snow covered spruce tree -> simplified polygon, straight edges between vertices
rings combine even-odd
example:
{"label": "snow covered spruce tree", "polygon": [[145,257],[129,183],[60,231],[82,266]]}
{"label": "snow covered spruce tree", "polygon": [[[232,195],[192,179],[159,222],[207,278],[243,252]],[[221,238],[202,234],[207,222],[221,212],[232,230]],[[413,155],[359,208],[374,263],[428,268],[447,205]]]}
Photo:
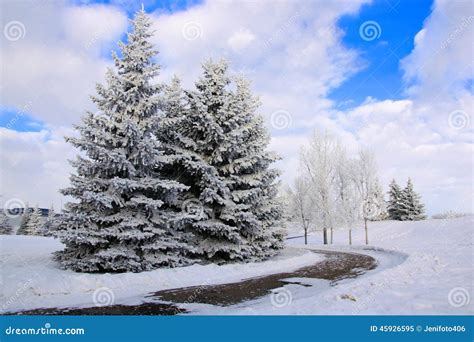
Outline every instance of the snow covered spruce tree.
{"label": "snow covered spruce tree", "polygon": [[44,223],[43,228],[40,233],[44,236],[51,236],[55,226],[54,222],[55,218],[55,213],[53,205],[51,205],[48,211],[48,215]]}
{"label": "snow covered spruce tree", "polygon": [[81,136],[66,139],[84,153],[72,163],[77,172],[70,177],[71,187],[62,190],[63,194],[73,196],[77,201],[68,203],[59,223],[57,234],[67,247],[56,254],[63,267],[77,271],[94,272],[138,272],[164,266],[173,266],[185,264],[186,260],[183,256],[188,248],[186,243],[173,228],[174,220],[178,215],[177,198],[187,187],[176,181],[163,178],[160,171],[173,157],[161,154],[160,144],[154,136],[161,100],[161,86],[151,84],[151,79],[158,74],[159,68],[152,60],[156,53],[149,40],[152,34],[150,21],[143,10],[136,14],[132,22],[133,30],[128,35],[127,44],[120,43],[121,58],[114,54],[116,71],[109,70],[106,77],[106,85],[97,85],[98,95],[92,98],[100,111],[94,114],[89,112],[81,125],[76,127]]}
{"label": "snow covered spruce tree", "polygon": [[171,154],[179,154],[179,159],[171,172],[179,181],[191,187],[182,205],[189,217],[188,229],[194,233],[196,245],[195,256],[217,262],[258,260],[271,255],[282,248],[283,232],[279,227],[282,209],[276,199],[277,191],[276,179],[278,172],[269,167],[278,158],[265,150],[270,140],[261,117],[255,114],[258,107],[258,101],[250,92],[248,82],[238,78],[230,89],[231,81],[227,74],[228,64],[223,61],[216,63],[209,61],[203,64],[203,75],[196,83],[196,90],[183,92],[176,78],[167,90],[167,109],[162,130],[157,134]]}
{"label": "snow covered spruce tree", "polygon": [[2,211],[1,213],[0,211],[0,235],[10,235],[12,232],[12,227],[9,222],[7,215]]}
{"label": "snow covered spruce tree", "polygon": [[25,232],[27,227],[27,223],[29,219],[31,214],[31,210],[28,203],[26,203],[26,204],[20,219],[20,223],[19,227],[17,231],[17,235],[25,235]]}
{"label": "snow covered spruce tree", "polygon": [[409,220],[409,221],[422,220],[427,218],[424,214],[424,206],[420,200],[420,196],[414,191],[412,182],[410,178],[409,178],[406,186],[403,190],[401,194],[401,204],[399,209],[400,213],[400,220],[404,221]]}
{"label": "snow covered spruce tree", "polygon": [[31,213],[27,223],[26,224],[26,228],[23,234],[26,235],[41,235],[43,229],[44,221],[42,216],[41,211],[38,207],[38,205],[37,204]]}
{"label": "snow covered spruce tree", "polygon": [[396,182],[394,178],[391,183],[389,185],[389,189],[388,193],[389,195],[389,199],[387,204],[387,208],[388,214],[390,219],[395,220],[400,220],[401,218],[401,212],[402,190],[398,184]]}

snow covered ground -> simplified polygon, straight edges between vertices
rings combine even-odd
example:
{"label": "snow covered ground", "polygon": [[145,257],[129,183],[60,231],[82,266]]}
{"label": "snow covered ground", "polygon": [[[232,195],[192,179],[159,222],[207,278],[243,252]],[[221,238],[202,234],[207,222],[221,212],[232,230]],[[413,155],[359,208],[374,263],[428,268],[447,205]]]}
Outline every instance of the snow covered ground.
{"label": "snow covered ground", "polygon": [[[460,218],[411,222],[388,221],[369,223],[369,243],[384,250],[363,251],[364,229],[353,230],[353,246],[348,246],[347,231],[335,230],[334,239],[335,244],[327,249],[354,250],[374,256],[379,262],[379,267],[356,279],[348,279],[331,288],[321,281],[319,285],[324,290],[312,295],[309,288],[304,288],[292,285],[288,286],[292,299],[290,304],[280,307],[276,307],[267,301],[256,302],[252,309],[246,307],[231,311],[232,313],[277,314],[396,314],[400,315],[443,314],[453,315],[474,313],[473,296],[474,281],[473,248],[474,215]],[[321,245],[322,235],[319,231],[310,235],[309,242],[312,246]],[[290,245],[300,245],[304,242],[303,238],[288,240]],[[289,235],[301,235],[301,231],[293,225]]]}
{"label": "snow covered ground", "polygon": [[61,242],[52,238],[28,236],[2,235],[0,239],[1,285],[0,306],[1,312],[5,312],[48,307],[89,307],[98,304],[140,304],[150,292],[172,288],[233,282],[247,278],[289,270],[294,270],[318,262],[322,257],[309,251],[296,248],[288,248],[282,254],[271,260],[259,263],[248,264],[210,265],[196,265],[172,269],[162,269],[148,272],[113,274],[87,274],[58,269],[57,264],[51,259],[51,253],[62,248]]}
{"label": "snow covered ground", "polygon": [[[199,304],[190,304],[186,306],[198,314],[454,314],[474,314],[472,298],[473,290],[473,238],[474,216],[462,218],[413,222],[384,221],[369,223],[369,249],[364,244],[363,229],[353,230],[353,246],[347,246],[347,232],[338,230],[334,236],[335,245],[322,247],[320,232],[311,233],[309,237],[310,246],[304,247],[302,238],[288,240],[289,248],[276,258],[262,263],[218,266],[214,265],[200,265],[132,274],[83,274],[60,270],[51,259],[51,253],[62,248],[59,242],[51,238],[16,236],[0,236],[1,284],[0,309],[4,312],[46,307],[92,306],[98,302],[104,304],[139,304],[147,293],[170,288],[227,283],[261,275],[295,270],[318,261],[321,257],[304,249],[310,248],[351,251],[370,255],[377,259],[379,267],[355,279],[346,279],[333,286],[324,280],[303,280],[314,286],[308,287],[292,284],[274,291],[273,295],[233,306],[222,308]],[[301,235],[301,231],[295,224],[289,228],[289,236]]]}

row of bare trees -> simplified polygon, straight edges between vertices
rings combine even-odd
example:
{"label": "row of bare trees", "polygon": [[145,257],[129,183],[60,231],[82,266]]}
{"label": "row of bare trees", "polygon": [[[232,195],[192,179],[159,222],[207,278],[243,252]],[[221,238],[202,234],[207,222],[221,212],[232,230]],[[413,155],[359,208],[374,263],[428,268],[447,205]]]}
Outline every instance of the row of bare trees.
{"label": "row of bare trees", "polygon": [[291,213],[303,225],[306,245],[308,232],[311,227],[321,229],[323,233],[323,244],[333,243],[334,228],[339,227],[347,228],[349,244],[352,244],[352,230],[360,220],[364,220],[365,234],[365,243],[369,244],[368,233],[368,221],[380,217],[385,211],[385,203],[383,197],[383,192],[378,181],[374,156],[370,151],[360,150],[357,156],[351,158],[338,139],[327,132],[314,131],[307,147],[302,148],[300,156],[300,166],[299,173],[292,187],[287,190]]}

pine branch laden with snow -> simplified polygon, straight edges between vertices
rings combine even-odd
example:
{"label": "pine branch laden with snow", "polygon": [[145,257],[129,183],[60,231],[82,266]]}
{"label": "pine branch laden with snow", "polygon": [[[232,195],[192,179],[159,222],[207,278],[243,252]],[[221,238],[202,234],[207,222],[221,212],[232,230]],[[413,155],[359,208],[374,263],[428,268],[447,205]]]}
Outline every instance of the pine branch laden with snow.
{"label": "pine branch laden with snow", "polygon": [[164,266],[185,265],[190,261],[183,256],[189,249],[186,242],[174,228],[174,220],[179,216],[177,198],[187,187],[179,182],[162,177],[160,171],[169,161],[170,157],[164,154],[160,145],[153,133],[159,123],[156,115],[161,109],[162,86],[151,84],[151,79],[158,74],[159,68],[151,59],[157,54],[149,40],[152,35],[150,29],[151,23],[144,11],[139,11],[132,22],[133,30],[128,35],[127,44],[121,43],[121,58],[114,54],[115,70],[109,69],[106,76],[106,85],[97,85],[97,96],[92,97],[100,112],[88,113],[81,125],[76,127],[80,137],[67,138],[69,142],[83,152],[72,164],[77,172],[70,177],[71,187],[62,190],[62,194],[72,196],[76,201],[68,203],[62,219],[58,223],[56,234],[67,247],[56,255],[63,267],[82,272],[138,272]]}
{"label": "pine branch laden with snow", "polygon": [[0,235],[8,235],[12,234],[13,230],[13,229],[9,221],[8,216],[4,213],[6,212],[1,211],[0,214]]}
{"label": "pine branch laden with snow", "polygon": [[203,64],[203,76],[195,83],[196,89],[192,91],[183,91],[177,78],[166,88],[167,108],[162,128],[158,134],[169,154],[178,156],[170,174],[190,187],[185,201],[194,201],[202,207],[198,216],[188,212],[189,223],[187,229],[194,234],[196,241],[195,256],[216,262],[258,260],[270,256],[283,247],[283,232],[281,228],[282,207],[276,198],[278,172],[270,167],[277,157],[265,150],[270,140],[261,117],[255,114],[259,104],[258,99],[251,94],[248,83],[242,79],[237,79],[233,84],[227,74],[228,64],[223,61],[216,63],[210,61]]}

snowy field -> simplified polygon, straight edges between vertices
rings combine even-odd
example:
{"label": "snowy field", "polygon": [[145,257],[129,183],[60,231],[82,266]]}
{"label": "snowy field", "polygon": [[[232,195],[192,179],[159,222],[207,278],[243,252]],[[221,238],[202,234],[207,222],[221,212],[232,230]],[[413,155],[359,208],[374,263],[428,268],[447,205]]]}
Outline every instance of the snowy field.
{"label": "snowy field", "polygon": [[0,307],[3,312],[23,310],[37,308],[78,306],[76,307],[89,307],[98,304],[140,304],[150,292],[180,287],[226,283],[267,274],[277,273],[283,270],[293,270],[318,262],[322,257],[309,251],[296,248],[289,248],[272,260],[250,264],[233,264],[221,266],[211,264],[205,266],[196,264],[191,266],[171,269],[163,269],[139,273],[103,274],[87,274],[58,269],[57,264],[51,259],[51,253],[62,248],[61,242],[51,238],[28,236],[0,236],[2,291],[0,298]]}
{"label": "snowy field", "polygon": [[[406,257],[398,266],[385,268],[382,262],[379,268],[357,279],[344,282],[308,300],[296,300],[291,305],[281,309],[282,313],[319,314],[448,314],[453,315],[474,313],[472,297],[474,280],[473,249],[474,215],[460,218],[411,222],[388,221],[369,223],[369,241],[371,245],[397,252],[391,256],[389,252],[386,257],[395,261],[405,253]],[[347,246],[347,231],[335,231],[334,240],[338,248],[358,249]],[[353,241],[355,245],[362,245],[364,241],[364,229],[353,230]],[[321,233],[311,234],[309,244],[321,245]],[[303,239],[289,240],[290,245],[302,244]],[[356,301],[340,299],[348,295]],[[293,230],[291,234],[298,233]]]}
{"label": "snowy field", "polygon": [[[377,259],[378,267],[355,279],[346,279],[333,286],[324,280],[305,280],[311,287],[289,284],[274,297],[269,296],[249,302],[223,308],[208,305],[192,304],[185,306],[197,314],[413,314],[470,314],[474,313],[472,300],[473,286],[473,216],[462,218],[413,222],[401,222],[389,221],[369,223],[370,248],[363,245],[364,238],[363,229],[353,230],[353,246],[347,246],[347,231],[336,230],[334,236],[334,246],[321,246],[321,232],[310,233],[308,246],[303,246],[303,238],[287,240],[289,247],[277,258],[262,263],[218,266],[214,265],[196,265],[173,269],[165,269],[135,274],[83,274],[60,270],[51,259],[51,252],[61,249],[61,244],[52,238],[18,236],[1,236],[2,292],[0,299],[0,307],[3,312],[30,309],[42,307],[93,306],[97,300],[97,289],[108,288],[105,299],[116,304],[140,304],[148,292],[178,287],[227,283],[261,275],[295,270],[303,266],[313,264],[323,257],[304,249],[310,248],[351,251],[370,255]],[[294,225],[289,226],[289,236],[301,235],[301,231]]]}

